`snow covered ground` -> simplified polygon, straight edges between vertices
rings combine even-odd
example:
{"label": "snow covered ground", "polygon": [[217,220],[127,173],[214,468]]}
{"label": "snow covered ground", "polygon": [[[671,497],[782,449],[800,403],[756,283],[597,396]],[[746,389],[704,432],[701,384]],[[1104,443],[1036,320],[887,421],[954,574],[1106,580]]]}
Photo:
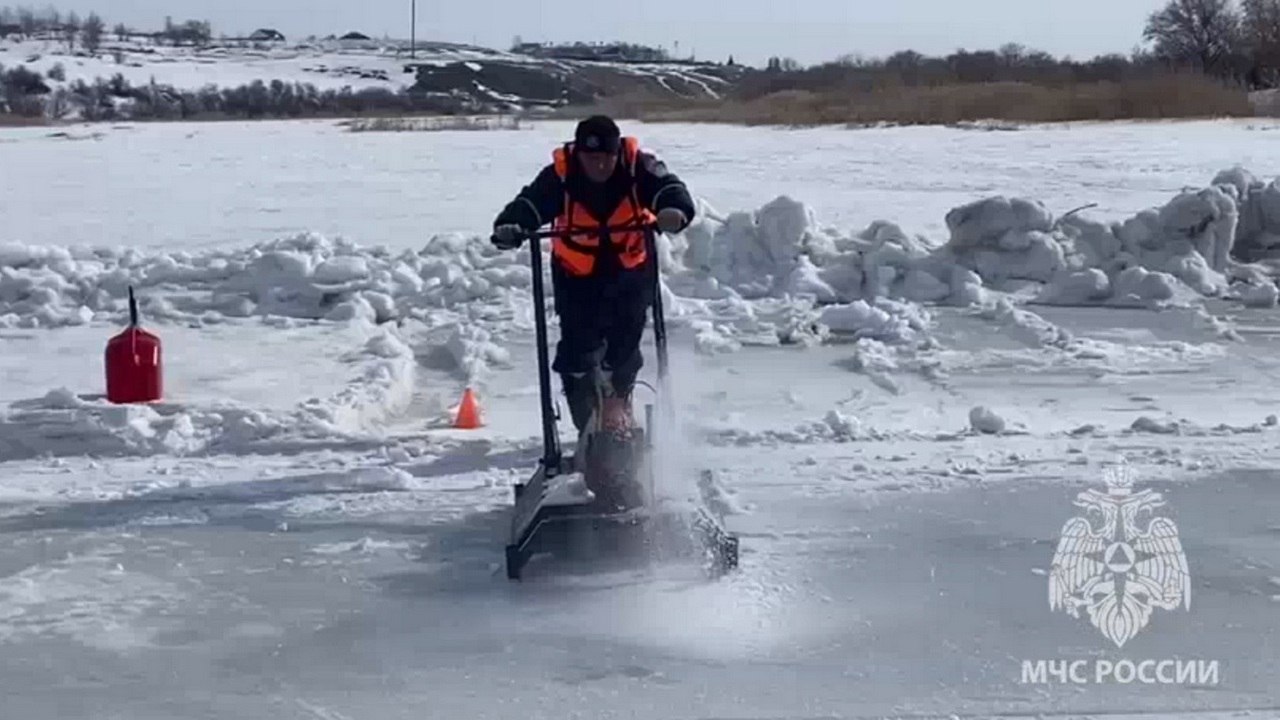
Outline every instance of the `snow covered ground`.
{"label": "snow covered ground", "polygon": [[[0,186],[0,534],[0,695],[18,717],[533,718],[1276,717],[1279,591],[1280,326],[1269,268],[1227,259],[1230,244],[1269,247],[1279,147],[1243,122],[1052,127],[993,133],[941,129],[784,131],[662,126],[638,128],[714,211],[664,248],[680,436],[678,470],[709,469],[744,549],[739,573],[710,585],[643,569],[585,573],[537,562],[524,583],[508,583],[500,565],[512,491],[539,456],[528,252],[498,254],[477,236],[569,127],[549,124],[519,133],[344,134],[325,123],[130,126],[75,143],[40,130],[0,130]],[[1190,608],[1160,609],[1124,648],[1049,604],[1049,565],[1079,491],[1104,488],[1104,470],[1125,457],[1140,485],[1163,493],[1190,566]],[[120,408],[102,403],[102,344],[120,325],[128,285],[140,293],[144,322],[164,339],[167,399],[156,406]],[[1217,661],[1215,683],[1025,682],[1023,662]],[[478,390],[487,426],[474,432],[448,427],[465,386]],[[1101,207],[1064,219],[1063,212],[1093,201]]]}
{"label": "snow covered ground", "polygon": [[[221,87],[237,87],[257,80],[310,83],[321,89],[380,87],[395,90],[412,85],[417,78],[404,72],[404,65],[411,60],[407,46],[402,52],[393,47],[383,49],[375,42],[348,43],[347,47],[336,41],[291,46],[267,44],[257,47],[178,48],[134,42],[120,43],[109,37],[98,54],[70,51],[63,40],[0,40],[0,63],[8,67],[22,65],[46,75],[55,65],[62,64],[68,83],[80,79],[91,84],[98,78],[108,79],[120,73],[135,86],[144,86],[152,82],[192,91],[211,84]],[[516,62],[523,56],[475,49],[437,47],[419,52],[415,61],[444,63],[489,60],[499,57],[505,61]],[[117,50],[123,62],[117,62]]]}

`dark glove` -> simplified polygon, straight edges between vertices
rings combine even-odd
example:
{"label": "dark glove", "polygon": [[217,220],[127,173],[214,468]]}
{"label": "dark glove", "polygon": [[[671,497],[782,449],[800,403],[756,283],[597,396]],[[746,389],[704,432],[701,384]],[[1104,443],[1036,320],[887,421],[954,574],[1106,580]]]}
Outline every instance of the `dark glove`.
{"label": "dark glove", "polygon": [[676,208],[665,208],[657,213],[657,225],[660,231],[667,234],[675,234],[681,232],[685,227],[688,221],[684,213],[680,210]]}
{"label": "dark glove", "polygon": [[521,226],[517,224],[504,224],[496,227],[490,241],[500,249],[506,250],[518,248],[523,243],[527,236],[528,232]]}

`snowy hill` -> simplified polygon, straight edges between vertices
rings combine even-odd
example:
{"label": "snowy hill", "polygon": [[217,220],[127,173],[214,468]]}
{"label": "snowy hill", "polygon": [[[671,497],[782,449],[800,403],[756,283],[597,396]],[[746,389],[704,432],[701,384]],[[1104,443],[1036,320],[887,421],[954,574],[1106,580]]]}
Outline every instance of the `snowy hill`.
{"label": "snowy hill", "polygon": [[0,40],[0,65],[9,68],[23,66],[44,76],[50,95],[81,81],[90,86],[118,75],[132,87],[161,87],[184,93],[244,87],[256,82],[310,85],[320,92],[332,90],[404,92],[412,90],[439,100],[442,108],[475,111],[513,110],[589,102],[598,97],[640,92],[695,98],[719,97],[746,69],[706,64],[597,62],[547,59],[470,46],[442,43],[423,43],[411,57],[408,47],[373,42],[325,41],[288,46],[280,43],[251,46],[175,47],[134,42],[108,42],[95,54],[83,49],[70,50],[65,42],[49,40]]}

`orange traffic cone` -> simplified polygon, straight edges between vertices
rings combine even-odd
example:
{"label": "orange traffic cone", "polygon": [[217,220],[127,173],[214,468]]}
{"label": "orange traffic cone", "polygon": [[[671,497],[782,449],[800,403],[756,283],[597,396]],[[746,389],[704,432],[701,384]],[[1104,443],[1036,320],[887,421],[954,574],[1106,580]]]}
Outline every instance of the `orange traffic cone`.
{"label": "orange traffic cone", "polygon": [[482,427],[480,408],[472,390],[469,386],[465,391],[455,419],[454,427],[458,429],[476,429]]}

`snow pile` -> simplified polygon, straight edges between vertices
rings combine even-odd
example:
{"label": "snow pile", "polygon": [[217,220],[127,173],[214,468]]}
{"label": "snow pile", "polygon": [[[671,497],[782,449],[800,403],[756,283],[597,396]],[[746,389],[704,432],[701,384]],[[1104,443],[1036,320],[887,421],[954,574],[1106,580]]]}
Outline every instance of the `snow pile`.
{"label": "snow pile", "polygon": [[907,237],[890,224],[876,225],[858,238],[843,238],[832,230],[819,228],[812,208],[783,195],[753,213],[737,212],[724,217],[702,202],[697,220],[679,237],[662,240],[660,248],[672,313],[675,318],[697,317],[698,347],[705,352],[731,351],[746,343],[810,344],[824,342],[834,333],[906,343],[926,331],[931,319],[918,305],[890,300],[888,291],[865,292],[865,287],[888,287],[899,276],[928,296],[951,296],[950,284],[941,292],[936,280],[911,270],[913,260],[928,257],[929,245]]}
{"label": "snow pile", "polygon": [[679,286],[678,277],[663,283],[663,307],[670,326],[690,328],[696,335],[700,352],[710,354],[738,349],[744,345],[794,345],[807,346],[820,343],[826,339],[828,331],[819,321],[819,309],[812,298],[764,298],[757,300],[747,300],[735,294],[720,300],[704,300],[677,295],[673,288]]}
{"label": "snow pile", "polygon": [[[674,261],[692,279],[683,287],[690,296],[708,299],[810,297],[820,304],[843,303],[889,294],[886,290],[898,280],[905,282],[916,261],[927,258],[932,248],[923,240],[909,238],[891,223],[877,223],[856,238],[843,238],[832,230],[819,228],[812,208],[783,195],[753,213],[738,212],[722,218],[704,204],[698,218],[685,234],[685,243],[675,248]],[[950,286],[941,288],[937,279],[915,275],[910,281],[923,295],[949,296]]]}
{"label": "snow pile", "polygon": [[1164,303],[1182,297],[1181,288],[1188,288],[1201,295],[1218,295],[1227,290],[1237,210],[1230,196],[1216,187],[1180,194],[1162,208],[1147,210],[1124,222],[1107,225],[1071,214],[1056,221],[1042,204],[1020,199],[992,198],[956,209],[946,218],[952,236],[946,248],[960,265],[974,271],[989,288],[1016,291],[1019,281],[1041,285],[1035,300],[1048,304],[1119,303],[1125,304]]}
{"label": "snow pile", "polygon": [[390,327],[372,329],[363,348],[342,358],[354,371],[351,380],[333,396],[310,399],[291,410],[266,412],[227,401],[205,405],[170,402],[116,405],[99,396],[82,396],[65,387],[51,390],[42,397],[16,402],[0,418],[0,456],[8,460],[83,455],[101,457],[171,455],[188,456],[216,453],[244,454],[273,451],[340,440],[360,439],[378,431],[385,422],[406,410],[414,394],[417,366],[414,350]]}
{"label": "snow pile", "polygon": [[837,291],[818,272],[811,259],[834,253],[835,248],[831,237],[815,231],[815,213],[807,206],[783,195],[752,214],[737,211],[721,221],[705,216],[688,231],[689,242],[684,259],[685,266],[702,271],[707,281],[702,297],[723,297],[726,287],[743,298],[777,297],[786,294],[812,294],[822,301],[838,300]]}
{"label": "snow pile", "polygon": [[850,304],[832,305],[822,309],[819,317],[822,323],[833,332],[860,338],[868,338],[882,342],[903,343],[914,341],[926,333],[932,322],[930,314],[919,306],[879,297],[869,303],[861,299]]}
{"label": "snow pile", "polygon": [[300,411],[308,423],[320,433],[345,434],[359,434],[377,428],[385,421],[402,413],[407,409],[413,397],[417,374],[417,362],[415,352],[391,328],[381,328],[371,336],[362,350],[352,355],[346,360],[361,367],[360,376],[335,396],[323,400],[313,399],[304,404]]}
{"label": "snow pile", "polygon": [[[1230,255],[1238,234],[1247,246],[1269,245],[1280,233],[1280,205],[1280,190],[1242,176],[1233,183],[1181,193],[1165,206],[1108,226],[1073,214],[1056,220],[1042,203],[996,197],[956,208],[945,217],[951,238],[941,246],[906,234],[893,223],[877,222],[853,237],[820,226],[809,206],[783,196],[753,212],[722,216],[704,203],[696,223],[680,236],[660,239],[668,315],[703,335],[703,345],[714,350],[757,341],[786,344],[822,342],[830,331],[909,341],[929,322],[916,304],[990,305],[989,291],[1016,292],[1031,285],[1042,303],[1173,302],[1188,294],[1226,295],[1233,280],[1245,281],[1229,294],[1257,306],[1271,304],[1274,284],[1258,267],[1239,264]],[[456,348],[459,368],[468,374],[493,357],[505,329],[530,325],[528,250],[501,254],[480,238],[451,235],[432,238],[421,250],[397,253],[307,233],[239,250],[145,254],[134,249],[0,245],[0,327],[54,327],[123,319],[127,286],[137,287],[145,317],[176,322],[218,322],[225,318],[255,316],[379,324],[411,318],[437,324],[451,319],[468,328],[458,342],[476,349]],[[469,335],[473,326],[490,333]]]}
{"label": "snow pile", "polygon": [[878,386],[886,391],[896,395],[901,392],[899,385],[890,375],[900,368],[893,351],[882,342],[869,338],[863,338],[858,341],[850,364],[854,370],[865,374]]}
{"label": "snow pile", "polygon": [[985,306],[975,312],[978,316],[1002,327],[1009,336],[1030,347],[1037,348],[1049,347],[1063,349],[1067,349],[1073,345],[1074,339],[1070,332],[1046,320],[1035,313],[1016,307],[1006,298],[1002,298],[992,304]]}
{"label": "snow pile", "polygon": [[[0,419],[0,455],[8,459],[70,455],[108,456],[126,454],[183,453],[208,441],[210,414],[196,420],[176,407],[153,405],[117,405],[80,398],[66,388],[59,388],[36,400],[15,403],[8,416]],[[251,424],[256,418],[245,416],[235,419]]]}
{"label": "snow pile", "polygon": [[1262,182],[1246,169],[1236,166],[1217,175],[1212,184],[1228,193],[1239,207],[1235,241],[1235,249],[1240,256],[1246,259],[1252,259],[1280,246],[1280,186],[1274,180],[1268,183]]}
{"label": "snow pile", "polygon": [[962,306],[992,304],[991,293],[1012,294],[1046,304],[1185,305],[1204,296],[1222,296],[1260,307],[1276,303],[1274,283],[1260,266],[1245,264],[1251,253],[1280,246],[1280,185],[1260,183],[1241,168],[1221,173],[1207,188],[1183,190],[1162,207],[1145,210],[1122,222],[1102,223],[1073,212],[1057,218],[1042,201],[995,196],[954,208],[945,218],[949,236],[943,244],[908,235],[896,224],[879,220],[851,238],[820,226],[811,208],[784,195],[754,212],[720,215],[704,204],[698,219],[670,248],[664,259],[674,288],[687,297],[713,301],[808,298],[816,307],[849,306],[821,313],[832,331],[864,310],[853,303],[889,298],[915,303],[938,303]]}
{"label": "snow pile", "polygon": [[801,423],[787,429],[746,430],[733,422],[720,421],[692,423],[688,431],[697,437],[698,442],[710,446],[773,446],[863,442],[907,438],[911,433],[891,432],[876,428],[838,408],[833,408],[819,419]]}
{"label": "snow pile", "polygon": [[1002,284],[1008,280],[1019,279],[1046,282],[1066,265],[1063,250],[1051,234],[1053,221],[1051,215],[1042,204],[1025,200],[996,197],[953,209],[946,217],[946,223],[951,235],[949,248],[960,264],[974,270],[989,283]]}
{"label": "snow pile", "polygon": [[120,321],[125,311],[128,286],[136,287],[144,316],[167,322],[216,322],[225,317],[272,316],[308,320],[359,321],[376,325],[403,318],[408,311],[421,320],[433,312],[478,301],[502,302],[510,298],[512,291],[528,285],[528,270],[511,266],[511,257],[494,257],[480,244],[459,239],[438,239],[419,252],[408,251],[394,256],[382,248],[364,249],[350,242],[306,234],[238,250],[194,254],[186,252],[146,254],[127,248],[50,248],[13,245],[0,246],[0,326],[33,328],[65,326],[100,320]]}
{"label": "snow pile", "polygon": [[115,405],[96,397],[81,397],[64,388],[57,388],[41,398],[15,403],[7,415],[0,417],[0,456],[10,460],[44,457],[82,456],[99,457],[170,455],[193,455],[216,451],[243,452],[275,440],[316,440],[315,425],[301,426],[294,424],[297,419],[236,406],[197,408],[165,403],[130,405]]}
{"label": "snow pile", "polygon": [[448,337],[442,346],[448,358],[451,367],[466,383],[472,383],[491,367],[509,365],[511,361],[510,353],[504,348],[494,342],[492,333],[477,325],[463,324],[459,323],[447,327]]}
{"label": "snow pile", "polygon": [[[1241,264],[1231,256],[1234,247],[1271,247],[1280,236],[1280,190],[1239,170],[1222,174],[1212,187],[1180,193],[1162,208],[1145,211],[1123,222],[1105,224],[1071,214],[1058,219],[1041,203],[1015,198],[989,198],[954,209],[945,217],[950,236],[944,244],[908,235],[891,222],[877,222],[853,236],[821,226],[811,208],[784,195],[752,213],[721,214],[703,202],[696,222],[680,236],[659,238],[664,306],[672,328],[691,330],[700,353],[724,353],[752,345],[814,345],[842,337],[907,347],[929,338],[932,319],[924,303],[970,306],[1033,347],[1069,348],[1073,339],[1014,304],[1031,298],[1043,303],[1158,304],[1186,302],[1202,295],[1222,295],[1259,308],[1280,303],[1280,287],[1258,266]],[[0,245],[0,328],[45,328],[125,320],[127,288],[136,288],[145,322],[202,325],[255,317],[284,327],[323,320],[377,329],[426,330],[429,362],[468,383],[511,360],[504,347],[513,333],[532,329],[530,251],[500,252],[479,236],[435,236],[420,249],[396,252],[309,233],[240,249],[162,253],[125,248]],[[313,425],[339,432],[370,428],[407,405],[415,378],[415,352],[403,335],[382,334],[359,354],[369,360],[343,396],[314,402],[301,411]],[[855,359],[886,390],[891,352],[872,353],[865,345]]]}

